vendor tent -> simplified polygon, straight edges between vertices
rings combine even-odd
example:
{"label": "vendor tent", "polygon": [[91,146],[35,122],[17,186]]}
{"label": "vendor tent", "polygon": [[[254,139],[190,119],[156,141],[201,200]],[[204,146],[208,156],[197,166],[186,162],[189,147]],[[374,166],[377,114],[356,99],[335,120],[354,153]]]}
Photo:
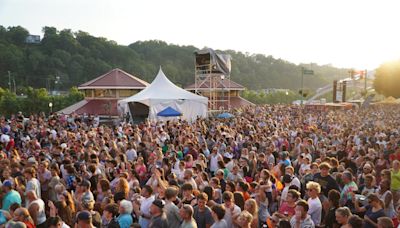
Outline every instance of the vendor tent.
{"label": "vendor tent", "polygon": [[167,107],[167,108],[157,114],[157,116],[169,117],[173,117],[180,116],[183,114],[170,107]]}
{"label": "vendor tent", "polygon": [[222,119],[232,118],[235,116],[229,113],[225,112],[225,113],[218,114],[217,117],[218,118],[224,118]]}
{"label": "vendor tent", "polygon": [[160,68],[160,69],[156,77],[149,86],[137,94],[125,99],[119,101],[118,104],[119,111],[124,113],[129,113],[134,121],[136,117],[147,117],[151,120],[162,120],[166,118],[164,117],[156,115],[168,107],[170,107],[179,112],[182,113],[181,119],[192,121],[199,117],[207,117],[208,98],[194,94],[176,86],[168,79]]}

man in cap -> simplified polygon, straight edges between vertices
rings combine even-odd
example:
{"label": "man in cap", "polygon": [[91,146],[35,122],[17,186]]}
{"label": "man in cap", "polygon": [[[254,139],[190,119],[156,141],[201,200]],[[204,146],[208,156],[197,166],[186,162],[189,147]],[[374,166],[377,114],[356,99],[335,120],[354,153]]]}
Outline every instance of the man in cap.
{"label": "man in cap", "polygon": [[79,183],[79,187],[81,188],[82,195],[81,199],[81,203],[85,202],[89,202],[94,201],[94,197],[92,192],[90,190],[91,185],[90,181],[86,180],[81,180],[83,181]]}
{"label": "man in cap", "polygon": [[77,217],[77,221],[75,225],[75,228],[94,228],[94,227],[92,223],[92,216],[90,212],[88,211],[82,211],[78,213]]}
{"label": "man in cap", "polygon": [[2,189],[5,194],[4,194],[2,202],[2,210],[9,211],[9,206],[15,203],[21,205],[22,201],[21,197],[19,193],[13,189],[13,184],[11,180],[5,180],[2,186]]}
{"label": "man in cap", "polygon": [[167,218],[165,213],[164,210],[165,202],[159,199],[155,199],[157,200],[154,200],[150,208],[150,212],[152,216],[149,226],[149,228],[167,228],[168,226]]}

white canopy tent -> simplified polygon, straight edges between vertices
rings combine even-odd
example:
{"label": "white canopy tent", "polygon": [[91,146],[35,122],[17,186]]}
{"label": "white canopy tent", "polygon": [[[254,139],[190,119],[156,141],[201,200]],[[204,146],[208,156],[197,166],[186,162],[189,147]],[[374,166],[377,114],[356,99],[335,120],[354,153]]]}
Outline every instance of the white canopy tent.
{"label": "white canopy tent", "polygon": [[133,114],[134,110],[131,108],[130,104],[137,102],[146,105],[148,108],[148,118],[155,121],[169,119],[171,117],[165,117],[157,116],[157,114],[169,106],[182,114],[181,119],[193,121],[198,117],[207,117],[208,102],[208,98],[194,94],[176,86],[166,77],[161,68],[160,69],[156,77],[150,85],[140,92],[132,96],[118,102],[118,108],[120,112]]}

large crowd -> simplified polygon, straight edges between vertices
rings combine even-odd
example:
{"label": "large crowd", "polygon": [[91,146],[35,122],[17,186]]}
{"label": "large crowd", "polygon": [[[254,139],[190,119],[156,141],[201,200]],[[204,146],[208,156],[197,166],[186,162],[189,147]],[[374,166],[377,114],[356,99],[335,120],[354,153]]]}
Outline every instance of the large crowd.
{"label": "large crowd", "polygon": [[191,123],[179,120],[133,124],[122,122],[114,126],[100,125],[95,118],[88,116],[54,114],[47,116],[43,113],[26,117],[19,113],[8,118],[0,117],[1,133],[0,167],[1,193],[0,227],[57,228],[77,227],[164,228],[222,228],[241,227],[246,228],[283,227],[306,228],[318,227],[335,228],[384,228],[400,227],[400,106],[373,106],[363,109],[328,111],[311,111],[299,106],[276,106],[251,107],[235,111],[233,118],[226,119],[210,118],[197,120]]}

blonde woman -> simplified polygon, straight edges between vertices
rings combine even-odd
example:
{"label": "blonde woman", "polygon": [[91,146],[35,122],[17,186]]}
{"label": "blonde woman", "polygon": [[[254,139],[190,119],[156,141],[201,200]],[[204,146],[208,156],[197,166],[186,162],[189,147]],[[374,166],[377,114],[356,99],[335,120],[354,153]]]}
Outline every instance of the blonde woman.
{"label": "blonde woman", "polygon": [[319,197],[318,197],[321,191],[321,187],[319,183],[311,181],[307,183],[306,187],[308,196],[309,196],[308,203],[307,201],[309,208],[308,213],[316,226],[319,226],[321,222],[322,209],[322,205],[320,200]]}
{"label": "blonde woman", "polygon": [[238,217],[237,222],[238,220],[238,225],[243,228],[249,228],[253,227],[251,225],[253,220],[253,216],[247,211],[242,211]]}
{"label": "blonde woman", "polygon": [[[242,212],[248,212],[252,216],[252,220],[250,224],[250,227],[253,228],[257,228],[258,226],[258,206],[256,200],[252,199],[249,199],[245,202],[244,207],[244,211]],[[239,214],[235,216],[234,215],[233,221],[234,219],[234,223],[240,226],[241,226],[239,219],[240,214]]]}

